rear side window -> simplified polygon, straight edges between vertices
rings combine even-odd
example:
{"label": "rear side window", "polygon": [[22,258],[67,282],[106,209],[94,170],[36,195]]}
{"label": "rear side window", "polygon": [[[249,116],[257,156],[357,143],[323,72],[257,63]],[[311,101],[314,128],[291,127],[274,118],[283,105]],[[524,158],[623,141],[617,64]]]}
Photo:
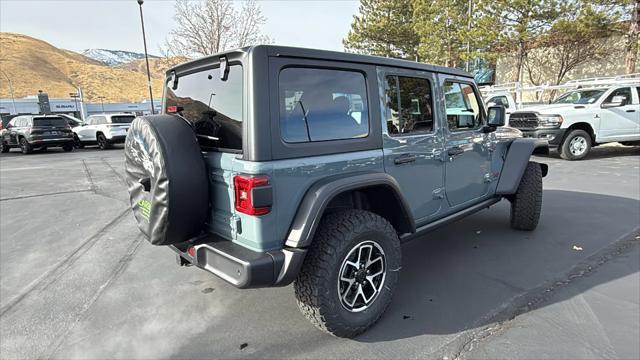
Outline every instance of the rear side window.
{"label": "rear side window", "polygon": [[243,110],[243,70],[241,65],[237,64],[229,66],[228,75],[225,81],[220,79],[220,70],[216,68],[179,76],[175,87],[170,81],[167,85],[166,90],[165,113],[176,113],[194,125],[201,147],[235,150],[242,150],[242,125],[244,117]]}
{"label": "rear side window", "polygon": [[279,75],[279,96],[281,137],[285,142],[295,143],[362,138],[367,137],[369,133],[369,120],[365,76],[360,72],[340,70],[309,68],[284,68]]}
{"label": "rear side window", "polygon": [[616,97],[623,97],[622,106],[628,105],[632,103],[631,88],[627,87],[623,87],[625,88],[620,88],[612,92],[603,103],[609,103],[613,102],[615,96]]}
{"label": "rear side window", "polygon": [[132,122],[133,121],[135,117],[133,116],[111,116],[111,123],[118,124],[127,124]]}
{"label": "rear side window", "polygon": [[53,118],[37,118],[37,117],[33,119],[33,126],[37,127],[42,126],[64,127],[67,127],[68,125],[65,119],[59,117]]}
{"label": "rear side window", "polygon": [[102,125],[107,123],[106,117],[102,116],[93,116],[90,121],[90,124],[93,125]]}
{"label": "rear side window", "polygon": [[429,80],[422,78],[418,78],[399,76],[387,76],[386,80],[387,84],[386,94],[387,110],[387,127],[389,135],[404,135],[429,132],[433,131],[433,107],[431,86]]}
{"label": "rear side window", "polygon": [[445,100],[448,128],[453,131],[460,130],[474,129],[480,126],[482,119],[478,98],[470,84],[447,81],[444,85]]}

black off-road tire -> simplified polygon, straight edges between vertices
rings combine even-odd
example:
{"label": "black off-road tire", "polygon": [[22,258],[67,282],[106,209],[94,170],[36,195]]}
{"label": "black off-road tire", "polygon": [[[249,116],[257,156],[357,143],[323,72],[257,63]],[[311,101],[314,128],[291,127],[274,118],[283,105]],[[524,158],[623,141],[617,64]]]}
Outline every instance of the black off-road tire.
{"label": "black off-road tire", "polygon": [[0,144],[0,151],[3,153],[8,153],[10,151],[11,147],[7,145],[3,140]]}
{"label": "black off-road tire", "polygon": [[111,145],[108,141],[105,135],[101,133],[99,133],[96,137],[99,149],[104,150],[110,149]]}
{"label": "black off-road tire", "polygon": [[515,194],[510,198],[511,202],[511,227],[518,230],[533,231],[537,226],[540,218],[543,192],[542,179],[542,170],[540,164],[533,162],[529,162],[522,177],[518,188]]}
{"label": "black off-road tire", "polygon": [[64,152],[70,152],[74,149],[74,145],[72,144],[68,144],[66,145],[65,146],[64,144],[62,148]]}
{"label": "black off-road tire", "polygon": [[[398,278],[401,262],[401,251],[399,238],[392,225],[385,219],[371,212],[360,210],[348,210],[332,213],[324,216],[319,225],[300,272],[294,283],[295,294],[300,311],[319,329],[335,336],[350,338],[362,333],[378,321],[390,303]],[[366,309],[356,312],[348,310],[341,302],[338,287],[338,280],[343,262],[350,251],[360,244],[368,241],[374,241],[383,249],[386,267],[382,288]]]}
{"label": "black off-road tire", "polygon": [[[586,131],[578,129],[574,129],[569,132],[565,137],[562,142],[559,148],[559,153],[561,158],[572,161],[584,159],[589,153],[591,149],[592,145],[592,140],[590,135]],[[572,153],[571,148],[572,140],[580,138],[585,139],[585,147],[584,151],[578,154]]]}
{"label": "black off-road tire", "polygon": [[26,155],[27,154],[29,154],[33,152],[33,148],[31,144],[25,139],[27,138],[22,137],[20,140],[20,145],[22,153]]}

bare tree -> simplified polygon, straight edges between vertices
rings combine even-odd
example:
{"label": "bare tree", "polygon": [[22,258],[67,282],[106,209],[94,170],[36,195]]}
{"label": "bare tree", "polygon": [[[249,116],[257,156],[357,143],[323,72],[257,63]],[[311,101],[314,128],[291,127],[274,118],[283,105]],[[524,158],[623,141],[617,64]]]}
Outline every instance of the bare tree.
{"label": "bare tree", "polygon": [[625,48],[626,52],[625,61],[625,70],[627,74],[635,73],[638,54],[640,48],[639,44],[640,40],[640,0],[635,0],[633,5],[631,8],[631,16],[627,33],[625,35]]}
{"label": "bare tree", "polygon": [[162,52],[167,56],[184,56],[190,58],[209,55],[233,48],[241,47],[261,43],[270,43],[269,37],[261,33],[261,27],[266,21],[256,0],[249,0],[243,3],[241,9],[237,10],[231,0],[206,0],[202,1],[182,0],[176,0],[174,17],[178,26],[170,32]]}

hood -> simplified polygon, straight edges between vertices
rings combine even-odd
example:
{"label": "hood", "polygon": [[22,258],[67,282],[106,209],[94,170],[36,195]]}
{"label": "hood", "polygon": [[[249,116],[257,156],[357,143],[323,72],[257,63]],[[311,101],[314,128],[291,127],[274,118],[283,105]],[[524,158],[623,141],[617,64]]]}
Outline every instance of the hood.
{"label": "hood", "polygon": [[538,112],[542,114],[551,114],[560,113],[567,110],[572,111],[577,108],[585,108],[587,105],[577,104],[547,104],[543,105],[539,105],[527,107],[514,112],[514,113],[525,112]]}

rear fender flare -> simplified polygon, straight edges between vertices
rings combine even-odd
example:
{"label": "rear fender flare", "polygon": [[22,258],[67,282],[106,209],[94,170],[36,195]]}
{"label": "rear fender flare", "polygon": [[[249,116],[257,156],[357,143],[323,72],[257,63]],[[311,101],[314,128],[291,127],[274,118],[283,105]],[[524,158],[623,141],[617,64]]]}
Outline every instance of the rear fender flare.
{"label": "rear fender flare", "polygon": [[[514,140],[511,144],[506,155],[496,190],[496,195],[507,195],[514,194],[517,190],[527,165],[534,150],[540,146],[536,139],[520,138]],[[539,163],[544,177],[548,172],[548,164]]]}
{"label": "rear fender flare", "polygon": [[361,172],[334,176],[319,181],[309,188],[299,206],[287,236],[285,246],[295,248],[305,248],[311,243],[319,223],[328,204],[338,195],[347,191],[382,185],[387,187],[393,192],[403,211],[403,215],[408,222],[409,232],[415,232],[415,223],[410,211],[408,203],[404,197],[396,180],[388,174],[380,172]]}

